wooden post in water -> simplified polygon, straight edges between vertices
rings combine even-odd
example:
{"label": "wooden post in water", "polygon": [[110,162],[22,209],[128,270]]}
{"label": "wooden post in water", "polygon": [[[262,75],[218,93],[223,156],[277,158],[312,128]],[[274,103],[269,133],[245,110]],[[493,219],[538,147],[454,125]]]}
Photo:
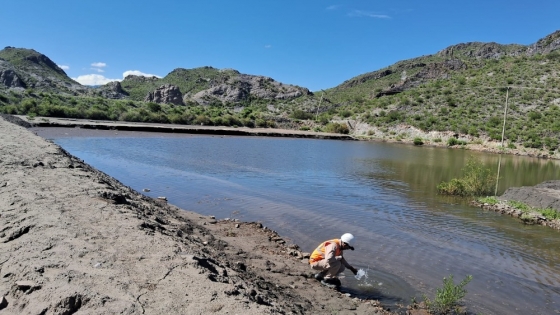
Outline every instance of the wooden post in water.
{"label": "wooden post in water", "polygon": [[[503,126],[502,130],[501,141],[501,148],[503,151],[504,147],[504,141],[505,129],[507,113],[508,105],[508,101],[509,91],[510,87],[508,86],[506,90],[506,100],[504,114]],[[497,196],[497,192],[498,188],[500,171],[501,165],[502,152],[500,152],[499,159],[497,175],[495,190],[495,192],[494,196]]]}

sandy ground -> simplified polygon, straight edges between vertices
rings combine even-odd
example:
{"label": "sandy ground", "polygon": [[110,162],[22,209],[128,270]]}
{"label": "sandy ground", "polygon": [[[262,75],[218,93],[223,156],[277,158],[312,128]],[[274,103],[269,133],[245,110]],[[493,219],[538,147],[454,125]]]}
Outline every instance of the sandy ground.
{"label": "sandy ground", "polygon": [[162,201],[145,197],[70,155],[58,146],[39,137],[24,128],[0,119],[0,314],[293,314],[388,314],[377,302],[361,300],[323,286],[314,279],[302,252],[296,244],[289,244],[276,233],[256,223],[221,221],[177,208]]}

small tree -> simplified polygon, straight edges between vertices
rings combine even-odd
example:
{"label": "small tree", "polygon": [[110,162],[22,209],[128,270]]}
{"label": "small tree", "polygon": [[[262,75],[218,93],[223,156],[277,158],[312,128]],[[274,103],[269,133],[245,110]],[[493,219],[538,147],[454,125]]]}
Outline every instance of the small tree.
{"label": "small tree", "polygon": [[448,182],[442,182],[437,187],[439,193],[448,195],[471,196],[479,196],[491,193],[496,179],[494,173],[490,168],[486,168],[480,160],[470,156],[466,165],[462,170],[463,176],[460,178],[455,178]]}
{"label": "small tree", "polygon": [[437,289],[435,297],[433,301],[424,296],[424,299],[427,307],[431,314],[435,315],[452,314],[460,314],[459,305],[460,300],[466,295],[467,291],[464,287],[472,280],[472,276],[468,275],[459,285],[455,285],[453,279],[453,274],[448,277],[443,277],[443,287]]}

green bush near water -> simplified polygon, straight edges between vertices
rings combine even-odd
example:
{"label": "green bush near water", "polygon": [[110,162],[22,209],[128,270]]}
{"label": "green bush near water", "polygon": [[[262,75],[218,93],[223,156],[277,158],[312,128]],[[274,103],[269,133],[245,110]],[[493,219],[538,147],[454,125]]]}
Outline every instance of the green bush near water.
{"label": "green bush near water", "polygon": [[423,138],[417,137],[415,139],[414,137],[413,144],[416,145],[423,145],[424,143],[422,139]]}
{"label": "green bush near water", "polygon": [[457,285],[455,285],[453,279],[453,274],[448,277],[443,277],[443,287],[436,290],[436,294],[434,300],[430,300],[425,295],[424,298],[427,307],[431,314],[435,315],[454,314],[460,314],[459,301],[466,295],[467,291],[465,287],[472,279],[472,275],[468,275]]}
{"label": "green bush near water", "polygon": [[475,158],[470,157],[462,171],[463,174],[461,178],[455,178],[448,182],[443,182],[438,185],[437,189],[440,194],[462,196],[478,196],[490,194],[494,186],[496,179],[494,172],[489,168],[484,167],[481,161]]}
{"label": "green bush near water", "polygon": [[323,130],[326,132],[332,133],[349,134],[349,129],[347,125],[342,123],[328,123],[324,128]]}

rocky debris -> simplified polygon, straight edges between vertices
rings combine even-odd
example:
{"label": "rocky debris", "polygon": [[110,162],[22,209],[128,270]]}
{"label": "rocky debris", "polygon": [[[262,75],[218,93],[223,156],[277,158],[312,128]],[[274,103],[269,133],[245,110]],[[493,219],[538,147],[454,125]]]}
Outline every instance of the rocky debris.
{"label": "rocky debris", "polygon": [[183,97],[178,87],[168,84],[164,84],[158,88],[154,91],[149,93],[146,97],[144,101],[149,102],[170,104],[179,105],[183,105]]}

